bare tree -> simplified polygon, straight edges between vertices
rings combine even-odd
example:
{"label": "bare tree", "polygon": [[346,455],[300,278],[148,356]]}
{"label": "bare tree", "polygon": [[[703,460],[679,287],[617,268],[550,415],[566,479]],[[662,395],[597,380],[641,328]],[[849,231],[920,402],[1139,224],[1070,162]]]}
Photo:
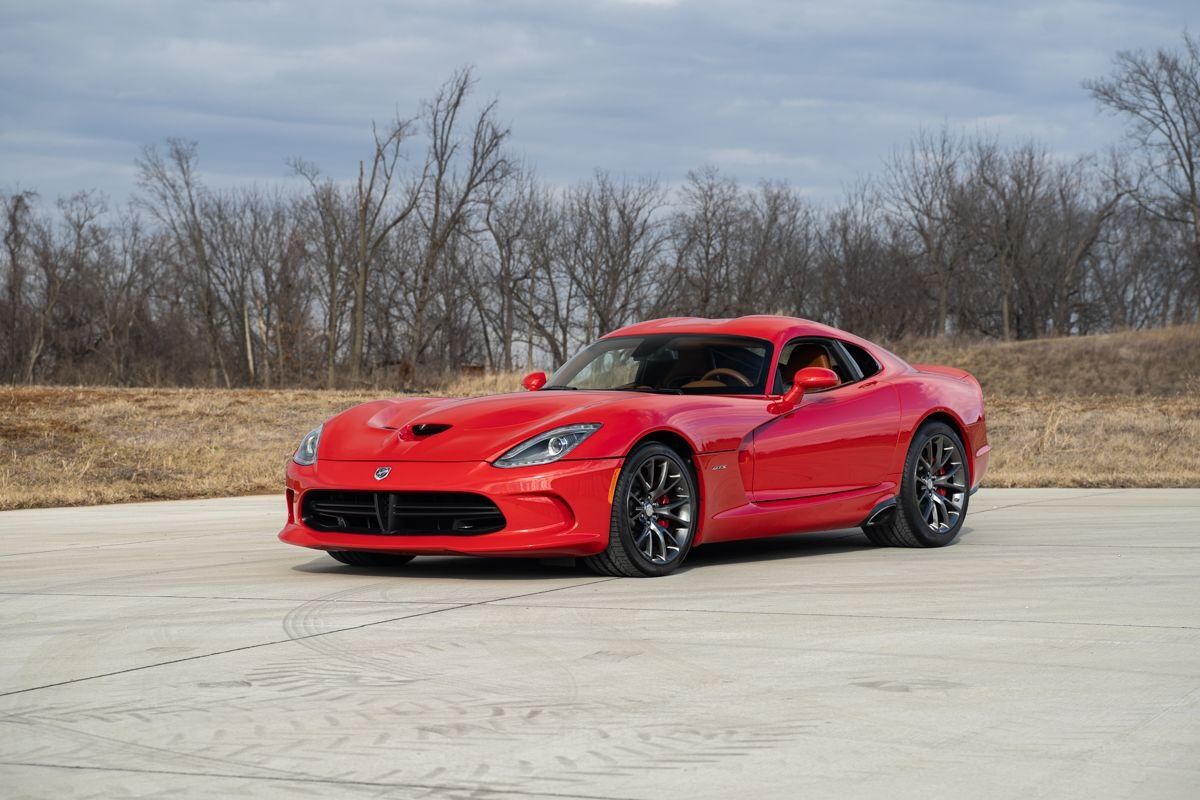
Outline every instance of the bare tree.
{"label": "bare tree", "polygon": [[4,211],[5,231],[3,239],[6,258],[5,292],[7,328],[7,362],[10,382],[16,383],[19,367],[23,358],[21,343],[23,336],[23,316],[26,309],[25,293],[28,268],[27,264],[31,222],[31,206],[37,194],[29,191],[20,191],[4,198]]}
{"label": "bare tree", "polygon": [[740,272],[739,300],[735,313],[744,314],[768,311],[801,315],[813,314],[810,297],[815,276],[816,244],[816,219],[812,208],[795,192],[785,184],[768,182],[760,185],[748,201],[748,254]]}
{"label": "bare tree", "polygon": [[509,176],[512,168],[502,149],[510,131],[496,120],[496,100],[485,103],[465,132],[459,123],[465,104],[475,85],[472,69],[466,68],[455,73],[425,105],[423,117],[429,148],[426,170],[428,178],[419,197],[418,212],[425,239],[423,253],[415,269],[409,339],[409,353],[414,362],[422,362],[430,339],[428,305],[441,258],[453,235],[461,231],[475,205],[485,203],[490,193]]}
{"label": "bare tree", "polygon": [[962,267],[963,249],[959,240],[961,226],[956,218],[956,201],[959,195],[959,166],[962,156],[960,143],[944,126],[936,135],[922,130],[906,149],[894,153],[886,166],[883,192],[889,211],[902,228],[915,236],[924,270],[933,278],[936,301],[932,334],[944,337],[949,331],[950,304],[953,280]]}
{"label": "bare tree", "polygon": [[142,220],[132,208],[120,214],[113,237],[115,242],[107,259],[94,276],[95,293],[88,298],[99,310],[97,322],[98,331],[95,349],[101,352],[107,364],[108,380],[118,384],[127,383],[132,360],[131,339],[139,314],[145,307],[144,289],[155,281],[162,258],[157,237],[147,232]]}
{"label": "bare tree", "polygon": [[197,143],[174,138],[168,140],[167,153],[163,155],[155,146],[146,147],[137,163],[139,170],[139,184],[147,194],[138,200],[164,227],[172,238],[177,265],[196,296],[208,345],[212,382],[216,383],[218,375],[225,386],[232,385],[221,345],[220,321],[214,264],[210,256],[210,245],[202,211],[207,195],[196,173],[198,154]]}
{"label": "bare tree", "polygon": [[[1108,77],[1086,82],[1085,87],[1101,105],[1131,120],[1130,139],[1138,149],[1144,169],[1134,194],[1148,211],[1167,221],[1189,228],[1193,248],[1194,290],[1200,299],[1200,39],[1184,32],[1182,51],[1159,49],[1152,53],[1124,51],[1115,56],[1113,73]],[[1198,298],[1196,314],[1200,314],[1200,302]]]}
{"label": "bare tree", "polygon": [[667,231],[659,213],[664,203],[664,194],[659,182],[652,180],[615,180],[605,172],[598,172],[590,183],[579,186],[567,193],[559,233],[558,257],[562,259],[570,279],[586,302],[580,338],[588,341],[631,321],[646,307],[653,307],[662,288],[660,282]]}
{"label": "bare tree", "polygon": [[[480,280],[467,279],[467,286],[486,325],[492,326],[497,332],[500,353],[499,366],[508,372],[514,368],[514,348],[519,300],[523,286],[533,277],[529,254],[532,229],[539,217],[539,204],[542,200],[537,182],[532,173],[517,169],[510,180],[497,183],[488,197],[481,219],[491,245],[481,253],[478,269]],[[488,301],[494,297],[494,305]]]}
{"label": "bare tree", "polygon": [[[361,379],[364,357],[364,335],[367,310],[367,290],[370,274],[389,234],[416,210],[429,172],[429,163],[401,187],[397,186],[397,170],[404,144],[411,136],[414,121],[397,118],[383,134],[373,125],[374,150],[369,171],[361,161],[353,195],[354,204],[353,231],[353,299],[350,334],[350,381],[357,382]],[[402,195],[393,203],[392,192],[399,187]]]}
{"label": "bare tree", "polygon": [[132,210],[113,214],[99,195],[79,192],[42,213],[31,191],[0,195],[0,371],[7,380],[277,386],[362,382],[416,385],[465,366],[563,363],[579,345],[638,318],[673,314],[723,316],[770,312],[810,317],[876,337],[963,333],[1019,339],[1181,323],[1200,318],[1200,233],[1197,200],[1198,40],[1185,36],[1183,51],[1120,55],[1112,77],[1088,85],[1099,102],[1132,120],[1130,136],[1120,156],[1065,158],[1032,141],[1007,146],[990,136],[923,132],[886,162],[881,182],[865,180],[837,199],[817,205],[783,182],[746,186],[708,166],[691,173],[686,185],[670,192],[655,179],[615,177],[601,170],[565,191],[554,190],[506,156],[508,132],[493,101],[474,106],[472,70],[459,70],[412,116],[372,130],[373,151],[345,181],[298,159],[289,163],[307,187],[224,188],[207,186],[199,176],[196,144],[174,139],[138,159],[140,190]]}
{"label": "bare tree", "polygon": [[350,253],[352,249],[349,233],[353,226],[351,203],[331,178],[322,176],[314,164],[293,158],[290,163],[294,171],[305,178],[309,186],[308,196],[298,205],[297,212],[303,226],[308,229],[314,256],[312,264],[313,284],[324,313],[323,325],[325,386],[336,386],[337,357],[350,298]]}
{"label": "bare tree", "polygon": [[85,262],[95,256],[99,239],[104,236],[104,231],[96,222],[105,210],[103,199],[93,192],[84,191],[58,202],[63,233],[61,241],[55,236],[52,224],[44,223],[38,226],[34,251],[34,261],[39,273],[39,297],[34,304],[30,337],[24,368],[24,381],[33,384],[39,363],[46,351],[47,337],[64,291],[71,286],[75,278],[86,270]]}
{"label": "bare tree", "polygon": [[680,193],[680,209],[674,216],[671,234],[675,242],[675,258],[680,284],[679,290],[689,303],[689,313],[701,316],[723,317],[731,315],[739,304],[740,279],[748,261],[749,211],[736,182],[721,175],[714,166],[688,172],[688,179]]}
{"label": "bare tree", "polygon": [[569,357],[580,298],[579,289],[566,262],[558,256],[566,222],[563,212],[556,200],[543,191],[534,205],[525,247],[530,279],[527,290],[519,294],[520,305],[518,310],[526,335],[526,366],[533,366],[535,347],[546,351],[554,365],[562,364]]}

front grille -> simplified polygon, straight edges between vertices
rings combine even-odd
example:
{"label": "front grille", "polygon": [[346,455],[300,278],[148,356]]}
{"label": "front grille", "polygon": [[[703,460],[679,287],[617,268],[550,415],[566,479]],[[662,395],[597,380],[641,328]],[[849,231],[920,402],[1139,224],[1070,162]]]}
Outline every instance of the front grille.
{"label": "front grille", "polygon": [[486,497],[473,493],[341,491],[314,490],[305,493],[302,504],[302,517],[305,524],[317,531],[391,535],[438,534],[470,535],[495,532],[503,528],[507,522],[498,507]]}

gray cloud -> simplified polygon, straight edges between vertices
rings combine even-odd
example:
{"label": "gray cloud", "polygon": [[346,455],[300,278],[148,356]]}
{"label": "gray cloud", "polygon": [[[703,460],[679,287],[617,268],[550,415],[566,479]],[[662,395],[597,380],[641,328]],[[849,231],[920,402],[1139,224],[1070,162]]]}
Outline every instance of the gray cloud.
{"label": "gray cloud", "polygon": [[133,160],[142,145],[175,135],[200,141],[203,168],[212,183],[282,180],[286,156],[303,155],[334,175],[349,175],[363,152],[371,120],[409,113],[458,65],[475,64],[482,96],[496,95],[513,129],[513,144],[548,180],[567,184],[597,167],[679,181],[688,169],[710,162],[746,180],[784,179],[818,197],[830,197],[857,177],[877,171],[882,159],[924,124],[982,128],[1007,138],[1034,136],[1064,155],[1104,148],[1119,138],[1119,124],[1095,111],[1079,82],[1105,72],[1115,50],[1174,45],[1195,12],[1190,2],[845,2],[613,0],[592,2],[186,2],[77,4],[9,1],[0,6],[0,188],[36,188],[48,196],[94,186],[120,199],[134,187]]}

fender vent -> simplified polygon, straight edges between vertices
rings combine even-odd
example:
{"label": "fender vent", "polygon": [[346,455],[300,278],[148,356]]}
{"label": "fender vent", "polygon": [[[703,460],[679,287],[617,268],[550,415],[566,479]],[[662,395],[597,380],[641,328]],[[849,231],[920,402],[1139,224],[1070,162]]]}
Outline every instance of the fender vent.
{"label": "fender vent", "polygon": [[311,490],[305,493],[302,500],[302,518],[304,523],[317,531],[390,535],[446,534],[467,535],[490,533],[502,529],[507,522],[498,507],[485,496],[471,493],[449,492],[392,492]]}

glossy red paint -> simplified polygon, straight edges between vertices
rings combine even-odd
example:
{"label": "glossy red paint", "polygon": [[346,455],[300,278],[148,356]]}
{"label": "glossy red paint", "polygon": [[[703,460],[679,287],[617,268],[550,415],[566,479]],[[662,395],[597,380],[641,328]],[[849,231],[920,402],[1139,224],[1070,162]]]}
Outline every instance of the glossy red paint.
{"label": "glossy red paint", "polygon": [[806,392],[824,390],[836,387],[841,382],[836,373],[830,369],[818,367],[810,367],[799,370],[794,377],[792,385],[782,396],[779,400],[772,402],[767,409],[772,413],[779,414],[789,412],[800,404]]}
{"label": "glossy red paint", "polygon": [[528,391],[536,391],[542,388],[546,385],[548,379],[546,373],[542,371],[528,373],[522,380],[522,386]]}
{"label": "glossy red paint", "polygon": [[[430,462],[392,460],[348,461],[322,461],[310,467],[289,464],[287,485],[293,497],[289,520],[279,537],[292,544],[321,549],[373,550],[431,554],[583,556],[599,552],[606,545],[611,507],[607,495],[614,473],[621,467],[619,458],[561,461],[553,471],[533,466],[501,470],[484,461]],[[369,491],[408,490],[459,492],[467,490],[488,496],[498,506],[508,522],[503,530],[491,534],[470,536],[455,535],[390,536],[319,532],[302,523],[300,509],[304,492],[314,488]],[[374,479],[377,467],[391,467],[383,480]]]}
{"label": "glossy red paint", "polygon": [[[910,440],[923,421],[935,416],[957,428],[969,453],[970,486],[979,486],[989,459],[983,398],[976,379],[961,370],[911,365],[877,345],[834,328],[790,317],[753,316],[727,320],[675,318],[640,323],[614,332],[607,337],[661,333],[729,334],[759,338],[772,343],[774,363],[788,341],[810,337],[834,339],[863,348],[881,369],[866,379],[823,390],[806,390],[793,407],[777,395],[672,395],[599,391],[544,391],[539,390],[467,399],[413,398],[374,401],[352,408],[325,423],[314,466],[288,465],[288,521],[279,537],[288,543],[324,550],[377,550],[422,554],[586,556],[602,551],[608,542],[611,516],[610,492],[625,455],[646,438],[658,438],[688,449],[700,488],[700,517],[695,544],[860,525],[880,502],[895,497]],[[487,534],[389,535],[318,532],[304,523],[300,512],[305,493],[314,489],[377,491],[472,492],[491,498],[507,520],[502,530]],[[511,448],[553,427],[596,422],[602,426],[559,462],[537,466],[502,469],[492,464]],[[380,467],[391,468],[384,479],[374,478]],[[766,385],[775,387],[774,365]]]}

